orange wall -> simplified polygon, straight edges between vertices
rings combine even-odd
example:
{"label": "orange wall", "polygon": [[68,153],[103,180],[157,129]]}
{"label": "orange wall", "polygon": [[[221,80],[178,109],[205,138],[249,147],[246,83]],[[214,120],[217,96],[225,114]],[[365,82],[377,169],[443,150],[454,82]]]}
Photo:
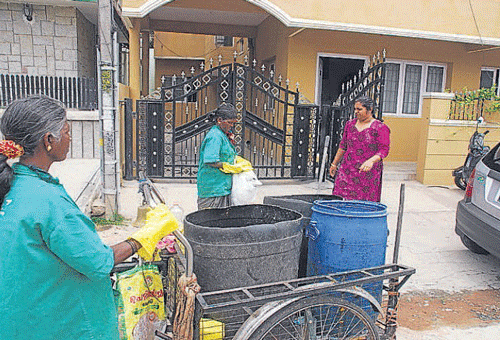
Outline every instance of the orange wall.
{"label": "orange wall", "polygon": [[[334,32],[315,30],[306,30],[288,39],[289,52],[288,57],[288,75],[294,84],[297,80],[300,84],[300,91],[309,101],[314,102],[315,98],[318,53],[364,56],[371,55],[386,48],[388,58],[392,59],[442,63],[447,65],[447,78],[445,87],[454,91],[458,91],[466,87],[470,89],[477,89],[479,85],[481,66],[488,66],[500,67],[500,50],[494,50],[482,53],[470,53],[467,52],[476,47],[466,44],[382,36],[378,35],[365,35],[356,33]],[[385,121],[391,129],[391,150],[388,161],[417,161],[421,117],[403,117],[385,116]]]}
{"label": "orange wall", "polygon": [[156,69],[155,89],[161,86],[161,78],[163,75],[167,76],[171,76],[176,75],[180,79],[182,70],[184,71],[186,76],[191,76],[190,70],[193,66],[196,70],[195,74],[199,74],[199,69],[200,63],[204,60],[182,59],[155,59]]}
{"label": "orange wall", "polygon": [[308,99],[314,100],[316,80],[317,59],[318,53],[325,53],[364,56],[369,56],[385,48],[387,52],[387,58],[393,59],[443,63],[448,65],[448,77],[446,86],[452,91],[461,90],[464,86],[474,90],[479,87],[480,71],[482,66],[500,66],[500,49],[490,51],[482,53],[469,53],[475,46],[458,43],[405,38],[342,32],[333,32],[308,29],[289,39],[289,61],[288,68],[291,78],[300,78],[304,93]]}
{"label": "orange wall", "polygon": [[423,118],[402,118],[384,117],[384,123],[391,129],[391,143],[389,156],[387,160],[390,161],[401,161],[416,162],[418,155],[418,148],[420,137],[420,122]]}
{"label": "orange wall", "polygon": [[155,56],[168,56],[178,58],[193,58],[197,57],[202,58],[205,54],[205,41],[207,36],[204,35],[179,33],[155,32]]}
{"label": "orange wall", "polygon": [[[276,74],[283,76],[283,80],[290,78],[291,88],[295,90],[295,83],[299,82],[301,95],[311,102],[315,101],[318,54],[369,56],[386,48],[388,59],[439,63],[447,65],[447,76],[445,87],[452,91],[459,91],[464,88],[475,89],[479,86],[480,70],[483,66],[500,67],[500,49],[474,53],[472,51],[480,49],[481,45],[401,37],[395,36],[312,29],[289,28],[276,18],[270,16],[259,25],[255,45],[258,68],[264,60],[275,58]],[[412,29],[422,28],[428,30],[445,31],[449,33],[476,35],[477,31],[470,28],[471,20],[464,22],[456,19],[464,14],[465,1],[451,0],[444,0],[429,7],[429,3],[422,0],[409,4],[396,0],[381,0],[377,7],[389,8],[388,4],[404,11],[410,11],[414,20],[408,21],[405,16],[395,11],[373,11],[368,2],[359,5],[359,0],[340,0],[340,2],[312,0],[304,0],[300,6],[287,0],[271,0],[294,17],[320,19],[369,25],[384,24],[391,27],[401,27]],[[388,159],[395,161],[417,161],[421,117],[397,117],[389,116],[384,118],[392,133],[392,149]],[[171,34],[162,33],[160,40],[168,49],[157,43],[158,55],[180,57],[215,57],[219,52],[212,49],[213,37],[196,35],[192,35],[186,40],[187,35],[174,39]],[[495,23],[500,20],[500,16],[492,17],[500,12],[500,7],[487,13],[481,11],[478,15],[480,29],[492,36],[500,34]],[[200,0],[180,0],[168,4],[180,7],[209,8],[220,9],[214,3]],[[189,66],[177,61],[165,66],[166,61],[157,60],[157,74],[165,73],[166,68],[188,71]],[[490,8],[495,0],[473,1],[473,6],[477,9]],[[220,52],[225,56],[224,60],[232,60],[232,48],[226,48]],[[329,11],[343,4],[353,4],[357,5],[345,7],[343,11]],[[450,8],[455,9],[454,15],[435,16],[439,13],[449,13]],[[249,3],[235,0],[234,3],[245,7]],[[369,14],[370,20],[362,20]],[[484,27],[484,22],[488,23],[488,28]],[[378,24],[380,18],[385,19]]]}
{"label": "orange wall", "polygon": [[[352,24],[365,29],[368,25],[376,28],[385,27],[407,30],[412,30],[414,34],[431,31],[452,35],[478,36],[478,30],[483,37],[500,38],[500,8],[498,0],[474,0],[469,2],[462,0],[442,0],[438,1],[420,0],[407,1],[395,0],[379,0],[375,1],[361,0],[303,0],[299,1],[281,0],[270,0],[252,1],[255,5],[249,1],[239,0],[219,0],[215,1],[199,0],[172,0],[161,2],[167,7],[173,7],[254,13],[263,13],[268,12],[275,16],[280,17],[285,21],[290,19],[305,20],[310,24],[321,26],[327,24]],[[136,9],[147,4],[159,3],[159,1],[145,0],[124,0],[122,5],[126,13],[128,9]]]}
{"label": "orange wall", "polygon": [[[234,59],[234,52],[237,51],[236,60],[239,63],[244,63],[244,57],[249,56],[249,52],[248,39],[239,37],[233,37],[233,46],[225,46],[215,45],[215,36],[207,36],[205,43],[205,47],[206,55],[205,57],[207,65],[208,65],[211,58],[214,66],[217,66],[219,62],[219,56],[223,57],[221,58],[221,64],[232,63]],[[243,43],[243,47],[241,50],[239,42],[241,40]]]}
{"label": "orange wall", "polygon": [[287,28],[274,18],[269,16],[258,28],[256,42],[256,59],[260,65],[262,61],[271,59],[275,57],[276,71],[276,75],[282,75],[284,80],[287,78],[288,72],[287,64],[288,66],[288,35],[295,30],[292,30]]}

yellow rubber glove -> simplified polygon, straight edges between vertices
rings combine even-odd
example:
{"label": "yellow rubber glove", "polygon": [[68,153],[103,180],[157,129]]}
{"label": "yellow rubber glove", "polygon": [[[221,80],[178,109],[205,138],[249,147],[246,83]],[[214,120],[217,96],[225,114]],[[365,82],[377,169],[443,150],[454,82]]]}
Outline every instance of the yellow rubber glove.
{"label": "yellow rubber glove", "polygon": [[222,164],[222,168],[220,168],[221,171],[225,173],[232,174],[237,174],[242,172],[243,170],[241,166],[239,165],[232,165],[226,162],[223,162]]}
{"label": "yellow rubber glove", "polygon": [[247,160],[240,156],[236,156],[235,159],[235,164],[242,166],[243,172],[253,170],[252,164]]}
{"label": "yellow rubber glove", "polygon": [[174,216],[164,204],[159,204],[158,206],[147,213],[145,225],[130,237],[140,243],[142,247],[138,251],[139,256],[146,261],[151,261],[153,258],[157,243],[165,236],[171,233],[178,228],[178,222]]}
{"label": "yellow rubber glove", "polygon": [[222,163],[223,166],[221,170],[222,172],[235,174],[247,171],[253,170],[251,163],[247,160],[240,156],[236,156],[235,159],[235,164],[233,165],[230,164],[225,162]]}

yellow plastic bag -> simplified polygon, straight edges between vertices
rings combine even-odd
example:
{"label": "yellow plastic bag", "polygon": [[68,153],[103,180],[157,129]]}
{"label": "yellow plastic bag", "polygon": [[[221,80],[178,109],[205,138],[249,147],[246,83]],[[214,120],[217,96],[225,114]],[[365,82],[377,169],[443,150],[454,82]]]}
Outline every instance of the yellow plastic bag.
{"label": "yellow plastic bag", "polygon": [[145,225],[130,237],[134,239],[140,243],[142,247],[138,251],[138,255],[146,261],[152,261],[155,251],[157,243],[165,236],[171,233],[178,228],[178,222],[174,216],[164,204],[159,204],[159,205],[147,213]]}
{"label": "yellow plastic bag", "polygon": [[164,331],[166,327],[164,301],[164,292],[160,274],[157,266],[149,264],[139,266],[127,271],[117,274],[117,279],[115,293],[115,299],[117,306],[119,325],[120,340],[140,340],[153,339],[155,330]]}
{"label": "yellow plastic bag", "polygon": [[235,159],[235,164],[241,166],[241,167],[243,170],[244,171],[248,171],[253,170],[252,164],[247,160],[240,156],[236,156]]}
{"label": "yellow plastic bag", "polygon": [[229,164],[224,162],[221,171],[227,173],[239,173],[247,171],[253,170],[252,164],[247,160],[240,156],[236,156],[234,161],[234,165]]}

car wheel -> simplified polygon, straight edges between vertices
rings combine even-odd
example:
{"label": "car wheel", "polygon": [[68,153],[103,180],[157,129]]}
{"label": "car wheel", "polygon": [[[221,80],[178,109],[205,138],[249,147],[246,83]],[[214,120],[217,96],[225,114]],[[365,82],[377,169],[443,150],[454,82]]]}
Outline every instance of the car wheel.
{"label": "car wheel", "polygon": [[462,235],[461,238],[462,243],[471,251],[474,253],[478,254],[482,254],[486,255],[490,253],[484,249],[477,244],[465,235]]}
{"label": "car wheel", "polygon": [[467,185],[467,184],[461,175],[458,175],[454,177],[454,181],[457,186],[458,187],[463,190],[465,190]]}

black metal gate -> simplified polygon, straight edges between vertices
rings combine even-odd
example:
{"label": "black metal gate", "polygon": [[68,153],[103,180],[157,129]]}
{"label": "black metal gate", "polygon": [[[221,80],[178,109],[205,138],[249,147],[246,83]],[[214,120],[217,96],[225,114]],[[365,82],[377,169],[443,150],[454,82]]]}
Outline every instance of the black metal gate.
{"label": "black metal gate", "polygon": [[[333,159],[336,153],[343,134],[344,128],[347,121],[354,118],[354,105],[357,98],[365,95],[371,97],[374,101],[375,106],[373,112],[376,119],[382,120],[384,85],[385,81],[386,59],[385,49],[384,51],[371,58],[368,70],[360,69],[358,75],[349,81],[342,85],[342,93],[333,105],[322,105],[320,117],[318,124],[318,137],[317,150],[323,152],[325,138],[328,134],[331,138],[328,150],[329,165]],[[327,173],[326,178],[332,179]]]}
{"label": "black metal gate", "polygon": [[[163,77],[161,90],[158,94],[158,99],[137,100],[136,131],[136,161],[129,168],[129,178],[139,170],[144,170],[150,178],[195,178],[197,173],[199,148],[208,130],[212,125],[207,115],[222,102],[232,103],[237,110],[238,120],[234,127],[237,152],[252,163],[259,178],[299,178],[314,177],[316,164],[315,160],[316,122],[319,111],[317,105],[299,105],[299,92],[290,90],[288,80],[283,83],[280,75],[275,83],[273,72],[258,72],[255,67],[255,61],[252,66],[234,62],[228,64],[210,65],[205,70],[205,65],[201,65],[199,74],[192,68],[189,76],[182,72],[180,77]],[[127,149],[132,150],[130,145]]]}

